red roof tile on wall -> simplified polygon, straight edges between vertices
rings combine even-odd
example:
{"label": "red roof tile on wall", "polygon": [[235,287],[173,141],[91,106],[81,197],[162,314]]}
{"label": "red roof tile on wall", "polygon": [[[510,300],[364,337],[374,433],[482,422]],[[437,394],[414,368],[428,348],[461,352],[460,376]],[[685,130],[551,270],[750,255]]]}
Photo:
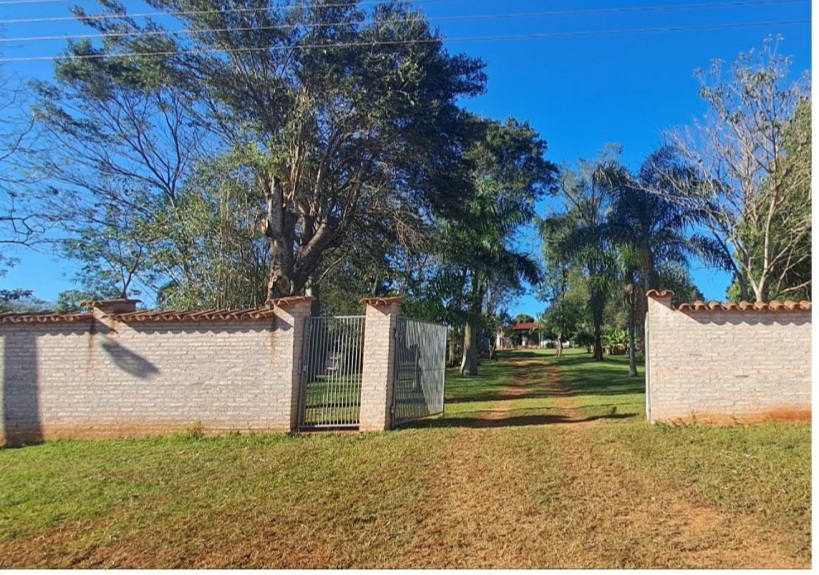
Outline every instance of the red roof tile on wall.
{"label": "red roof tile on wall", "polygon": [[674,296],[674,292],[670,290],[664,290],[660,291],[653,289],[651,289],[646,292],[646,297],[662,298],[666,298]]}
{"label": "red roof tile on wall", "polygon": [[[210,322],[259,321],[275,318],[275,308],[287,308],[299,303],[310,302],[315,298],[311,296],[293,296],[267,301],[267,307],[254,309],[232,310],[216,309],[184,312],[176,311],[123,311],[112,313],[100,306],[115,306],[119,304],[132,304],[139,300],[114,300],[98,302],[85,302],[105,317],[127,324],[131,323]],[[95,315],[91,312],[61,314],[48,312],[46,313],[0,313],[0,324],[41,323],[69,323],[92,320]]]}
{"label": "red roof tile on wall", "polygon": [[[792,311],[796,312],[803,311],[811,311],[811,302],[807,301],[803,301],[799,302],[791,301],[780,302],[780,301],[750,303],[746,301],[742,301],[738,304],[732,303],[724,303],[713,301],[706,303],[701,301],[697,301],[692,304],[684,303],[679,305],[675,310],[693,312],[716,311]],[[673,292],[669,290],[658,291],[653,289],[646,292],[647,297],[663,299],[673,297]]]}
{"label": "red roof tile on wall", "polygon": [[290,307],[298,303],[307,302],[312,302],[315,298],[312,296],[289,296],[276,299],[271,299],[266,302],[268,306],[272,305],[276,307],[285,308]]}
{"label": "red roof tile on wall", "polygon": [[371,305],[376,307],[387,306],[396,303],[400,304],[404,302],[406,298],[401,296],[397,296],[393,297],[382,297],[364,298],[360,300],[360,303],[366,305]]}
{"label": "red roof tile on wall", "polygon": [[0,313],[0,324],[17,324],[24,323],[28,324],[35,323],[39,324],[54,323],[73,323],[93,320],[93,315],[87,312],[83,313],[70,313],[66,314],[48,313],[10,313]]}
{"label": "red roof tile on wall", "polygon": [[[112,319],[126,324],[133,323],[205,322],[259,321],[273,318],[275,314],[274,310],[269,308],[246,310],[208,310],[192,312],[158,311],[144,311],[107,315]],[[45,313],[27,313],[23,314],[9,313],[2,313],[0,317],[0,324],[65,323],[71,323],[83,321],[90,321],[94,318],[92,313],[71,313],[67,314]]]}
{"label": "red roof tile on wall", "polygon": [[743,301],[738,304],[730,303],[723,303],[712,301],[707,304],[701,301],[697,301],[692,304],[684,303],[675,308],[679,311],[689,311],[693,312],[712,311],[783,311],[788,312],[811,311],[811,302],[806,301],[798,302],[790,301],[782,302],[776,301],[768,303],[762,302],[751,303]]}
{"label": "red roof tile on wall", "polygon": [[118,321],[125,323],[187,322],[195,322],[204,321],[208,322],[264,320],[275,316],[275,310],[267,308],[246,310],[208,310],[192,312],[152,311],[145,311],[120,314],[109,316]]}

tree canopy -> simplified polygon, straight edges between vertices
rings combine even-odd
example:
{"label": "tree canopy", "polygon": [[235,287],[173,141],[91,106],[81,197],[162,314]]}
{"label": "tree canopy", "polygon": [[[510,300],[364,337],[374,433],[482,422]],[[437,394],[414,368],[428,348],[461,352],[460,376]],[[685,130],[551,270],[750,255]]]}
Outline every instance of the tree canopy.
{"label": "tree canopy", "polygon": [[[437,215],[456,213],[471,195],[465,151],[473,142],[472,124],[455,100],[482,92],[485,80],[481,61],[448,53],[425,19],[406,2],[388,1],[369,8],[358,2],[341,3],[319,0],[283,6],[269,3],[234,2],[226,12],[222,2],[155,0],[150,5],[173,13],[184,33],[149,21],[142,26],[127,16],[122,4],[105,0],[101,14],[76,13],[84,23],[107,35],[100,45],[85,41],[70,44],[67,56],[58,63],[55,84],[40,84],[37,120],[53,145],[37,157],[38,167],[60,186],[46,204],[69,221],[68,233],[109,237],[118,229],[116,243],[131,242],[124,257],[99,245],[98,256],[129,267],[147,287],[163,295],[190,291],[201,279],[191,263],[205,258],[248,262],[248,280],[255,278],[259,266],[268,266],[267,297],[302,293],[322,266],[323,257],[376,219],[392,231],[390,239],[409,243]],[[241,212],[231,240],[212,242],[204,236],[215,232],[199,208],[232,201],[231,212]],[[229,247],[247,244],[249,231],[255,228],[270,250],[265,258],[241,256]],[[185,305],[203,304],[208,296],[170,299]],[[233,188],[245,195],[224,200],[224,188]],[[221,166],[219,186],[214,181],[213,165]]]}
{"label": "tree canopy", "polygon": [[809,239],[811,234],[810,189],[810,168],[804,153],[809,150],[805,129],[810,107],[810,90],[807,75],[793,81],[790,75],[791,59],[780,55],[775,41],[769,37],[762,50],[740,54],[726,76],[723,63],[716,60],[709,71],[700,71],[701,95],[708,105],[708,113],[691,128],[671,133],[670,139],[695,175],[678,180],[673,196],[689,213],[699,213],[732,268],[738,283],[740,298],[764,301],[783,295],[808,294],[811,280],[801,272],[810,261]]}

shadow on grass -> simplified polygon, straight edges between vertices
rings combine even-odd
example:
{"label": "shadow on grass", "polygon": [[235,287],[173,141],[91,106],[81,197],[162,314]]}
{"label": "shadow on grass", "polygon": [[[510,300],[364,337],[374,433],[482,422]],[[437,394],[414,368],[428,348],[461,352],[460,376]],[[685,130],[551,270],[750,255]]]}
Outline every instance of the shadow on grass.
{"label": "shadow on grass", "polygon": [[645,379],[642,374],[635,377],[628,376],[628,364],[621,359],[608,358],[601,362],[594,361],[590,356],[565,356],[561,358],[552,358],[550,362],[561,369],[561,386],[569,397],[580,396],[609,396],[618,395],[641,394],[645,392]]}
{"label": "shadow on grass", "polygon": [[499,360],[503,359],[504,360],[510,359],[514,360],[523,359],[531,359],[533,358],[542,359],[548,356],[543,352],[539,352],[532,350],[517,350],[513,351],[498,351],[497,356]]}
{"label": "shadow on grass", "polygon": [[536,426],[554,424],[578,424],[600,420],[616,420],[636,418],[638,414],[622,413],[624,414],[612,413],[614,414],[590,415],[580,419],[556,414],[516,415],[499,418],[486,418],[471,416],[440,417],[433,419],[418,420],[400,425],[396,429],[413,429],[450,428],[454,427],[479,429],[486,428]]}
{"label": "shadow on grass", "polygon": [[534,399],[551,397],[554,395],[544,390],[533,390],[530,392],[522,394],[518,393],[505,393],[509,390],[502,390],[497,392],[487,391],[478,392],[471,394],[446,399],[446,404],[474,403],[479,402],[490,402],[506,400]]}

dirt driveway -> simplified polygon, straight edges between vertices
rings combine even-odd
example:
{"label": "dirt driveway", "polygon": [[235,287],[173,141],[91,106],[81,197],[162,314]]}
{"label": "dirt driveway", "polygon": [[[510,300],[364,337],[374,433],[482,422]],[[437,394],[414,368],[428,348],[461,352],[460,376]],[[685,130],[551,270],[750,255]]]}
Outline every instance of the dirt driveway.
{"label": "dirt driveway", "polygon": [[[806,568],[811,565],[795,551],[790,535],[764,525],[758,517],[729,512],[703,500],[677,478],[665,476],[660,470],[643,467],[627,445],[608,436],[605,429],[618,424],[604,417],[589,418],[562,384],[559,370],[545,358],[514,361],[515,374],[498,400],[482,413],[487,425],[473,424],[460,431],[449,452],[444,472],[431,477],[429,506],[436,510],[429,520],[425,536],[407,564],[419,567],[639,568]],[[515,408],[520,398],[535,396],[550,404],[549,414],[527,426],[505,425],[519,418]],[[490,448],[500,450],[501,458],[489,453]]]}

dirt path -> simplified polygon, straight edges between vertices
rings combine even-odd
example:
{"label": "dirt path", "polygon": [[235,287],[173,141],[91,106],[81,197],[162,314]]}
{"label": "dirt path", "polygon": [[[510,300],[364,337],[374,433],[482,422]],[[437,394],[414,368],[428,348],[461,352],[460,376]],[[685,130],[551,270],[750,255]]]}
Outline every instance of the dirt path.
{"label": "dirt path", "polygon": [[[499,399],[482,415],[493,424],[458,430],[444,465],[429,475],[431,499],[426,503],[435,510],[423,526],[414,550],[405,559],[405,567],[489,568],[801,568],[810,567],[784,551],[784,535],[762,525],[757,517],[728,512],[699,500],[691,489],[657,469],[646,468],[623,441],[605,435],[606,428],[584,416],[560,381],[559,369],[547,360],[514,361],[515,373]],[[502,423],[514,421],[515,401],[527,395],[549,399],[555,417],[543,425],[515,426]]]}
{"label": "dirt path", "polygon": [[484,412],[484,418],[493,422],[498,422],[509,417],[514,408],[515,401],[526,395],[538,395],[551,404],[553,417],[543,422],[552,425],[598,425],[604,422],[599,418],[590,418],[576,405],[567,389],[562,385],[559,368],[545,358],[536,360],[520,360],[512,362],[515,372],[503,394],[505,398],[492,404],[489,410]]}
{"label": "dirt path", "polygon": [[509,383],[509,387],[504,392],[504,399],[494,402],[488,411],[483,412],[484,419],[495,421],[501,420],[507,417],[512,410],[515,401],[529,392],[532,386],[537,384],[539,377],[532,377],[532,366],[543,366],[545,362],[538,360],[531,360],[525,361],[521,360],[511,363],[515,368],[515,372]]}

